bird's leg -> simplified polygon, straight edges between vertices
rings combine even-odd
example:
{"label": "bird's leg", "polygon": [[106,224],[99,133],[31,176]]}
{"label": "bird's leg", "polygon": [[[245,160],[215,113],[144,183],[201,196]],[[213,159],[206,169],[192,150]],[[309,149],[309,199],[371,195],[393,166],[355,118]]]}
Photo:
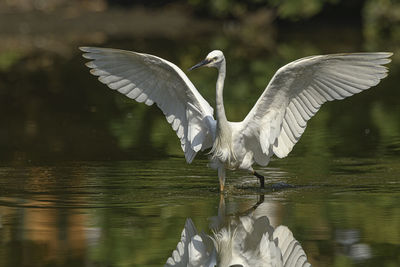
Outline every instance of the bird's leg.
{"label": "bird's leg", "polygon": [[220,180],[220,192],[223,192],[224,190],[224,183],[221,182],[221,177]]}
{"label": "bird's leg", "polygon": [[220,186],[220,192],[223,192],[224,191],[225,177],[225,170],[224,166],[220,166],[218,169],[218,174]]}
{"label": "bird's leg", "polygon": [[260,188],[264,188],[264,182],[265,180],[264,176],[260,175],[260,174],[253,170],[252,173],[254,175],[259,179],[260,183]]}
{"label": "bird's leg", "polygon": [[264,201],[265,197],[264,195],[259,195],[259,199],[256,203],[255,205],[254,205],[249,209],[245,211],[238,214],[240,216],[248,216],[250,212],[252,212],[256,210]]}

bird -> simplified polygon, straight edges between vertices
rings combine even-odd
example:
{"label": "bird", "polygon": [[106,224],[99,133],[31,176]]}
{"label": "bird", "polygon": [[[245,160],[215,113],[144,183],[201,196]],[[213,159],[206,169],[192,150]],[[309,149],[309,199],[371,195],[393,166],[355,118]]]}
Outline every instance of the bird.
{"label": "bird", "polygon": [[[226,214],[216,216],[215,220],[219,223],[218,227],[212,227],[212,235],[205,234],[204,232],[198,232],[192,220],[188,218],[182,231],[181,238],[171,256],[166,261],[165,267],[178,267],[182,266],[195,267],[212,267],[216,266],[227,267],[267,267],[271,266],[302,267],[306,267],[311,266],[303,249],[300,243],[294,238],[293,234],[287,226],[281,225],[274,228],[271,224],[266,212],[268,203],[257,203],[255,208],[248,213],[241,216],[226,216]],[[220,212],[221,204],[218,213]]]}
{"label": "bird", "polygon": [[210,167],[217,170],[221,193],[225,188],[226,170],[243,170],[259,178],[260,188],[264,188],[265,177],[254,170],[253,165],[267,166],[273,154],[282,159],[289,154],[305,130],[309,119],[315,115],[323,103],[346,98],[376,85],[387,75],[388,69],[385,65],[391,61],[392,52],[378,52],[346,53],[308,56],[289,63],[278,69],[253,107],[242,121],[232,122],[227,120],[223,98],[224,83],[226,74],[226,60],[222,51],[214,50],[207,54],[206,58],[189,69],[190,71],[203,67],[217,68],[215,118],[214,110],[202,96],[187,76],[179,67],[165,59],[149,54],[110,48],[80,47],[83,57],[90,60],[86,64],[90,69],[91,74],[98,76],[99,81],[130,98],[148,105],[156,104],[162,111],[178,137],[187,163],[191,163],[199,151],[209,150]]}

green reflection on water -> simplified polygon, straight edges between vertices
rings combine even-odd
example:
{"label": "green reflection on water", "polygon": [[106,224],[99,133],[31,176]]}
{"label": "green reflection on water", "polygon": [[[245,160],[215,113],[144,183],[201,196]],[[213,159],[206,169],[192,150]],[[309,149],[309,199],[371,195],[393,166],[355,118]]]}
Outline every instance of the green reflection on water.
{"label": "green reflection on water", "polygon": [[[33,166],[21,168],[4,167],[0,169],[0,211],[1,219],[0,266],[7,266],[51,266],[84,266],[88,263],[103,266],[158,266],[164,263],[178,242],[186,218],[191,217],[198,228],[210,233],[208,218],[217,215],[220,197],[216,189],[218,182],[213,173],[204,167],[206,160],[200,160],[192,166],[174,158],[152,161],[74,162],[52,165]],[[305,160],[299,156],[295,156],[279,167],[260,170],[273,182],[284,181],[296,187],[266,191],[265,202],[269,207],[266,214],[275,226],[281,224],[287,225],[301,243],[311,262],[316,266],[329,266],[343,264],[343,260],[350,266],[357,263],[363,266],[388,266],[397,262],[400,248],[400,235],[398,226],[400,222],[399,199],[400,184],[398,180],[399,166],[393,156],[376,163],[373,159],[357,159],[339,158],[327,165],[328,171],[322,167],[316,170],[306,168],[299,170],[299,164]],[[229,194],[225,196],[228,214],[241,214],[255,204],[258,193],[252,189],[258,183],[252,178],[236,173],[230,179]],[[346,248],[337,238],[339,231],[355,231],[359,237],[354,244],[366,244],[373,253],[363,261],[354,261]],[[252,179],[251,186],[245,185],[248,179]]]}

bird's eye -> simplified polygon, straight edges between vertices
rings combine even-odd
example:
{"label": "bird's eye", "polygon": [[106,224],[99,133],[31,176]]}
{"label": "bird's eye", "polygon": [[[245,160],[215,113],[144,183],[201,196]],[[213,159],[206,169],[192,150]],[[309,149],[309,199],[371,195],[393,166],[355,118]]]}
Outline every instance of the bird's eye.
{"label": "bird's eye", "polygon": [[211,60],[215,61],[219,58],[215,57],[212,57],[214,58]]}

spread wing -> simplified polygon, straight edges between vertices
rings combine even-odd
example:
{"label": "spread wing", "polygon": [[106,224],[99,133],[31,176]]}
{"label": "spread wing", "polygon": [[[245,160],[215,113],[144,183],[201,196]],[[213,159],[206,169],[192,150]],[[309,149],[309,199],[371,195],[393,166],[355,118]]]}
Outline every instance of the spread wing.
{"label": "spread wing", "polygon": [[165,265],[165,267],[172,267],[172,266],[176,267],[180,266],[185,267],[183,266],[188,266],[189,262],[189,248],[191,241],[193,237],[197,236],[197,231],[195,226],[190,218],[189,217],[186,221],[185,226],[181,234],[181,239],[179,243],[178,241],[177,247],[173,252],[171,257],[169,257]]}
{"label": "spread wing", "polygon": [[79,48],[84,52],[83,56],[88,59],[93,60],[85,64],[90,68],[93,75],[99,76],[99,81],[105,84],[110,88],[117,91],[138,102],[143,102],[148,105],[155,103],[162,110],[181,142],[181,146],[188,163],[192,162],[197,152],[206,149],[212,145],[215,134],[215,121],[213,117],[213,109],[200,94],[180,68],[168,61],[152,55],[114,49],[87,47]]}
{"label": "spread wing", "polygon": [[294,238],[292,233],[286,226],[280,225],[274,231],[272,239],[277,242],[277,246],[281,252],[283,259],[283,266],[300,267],[309,267],[312,265],[308,262],[306,254],[303,249],[299,242]]}
{"label": "spread wing", "polygon": [[176,248],[173,252],[171,257],[169,257],[164,267],[205,267],[207,266],[212,267],[216,266],[216,251],[212,240],[210,237],[203,233],[198,234],[192,220],[188,218],[185,224],[185,227],[182,232],[181,236],[181,240],[178,244]]}
{"label": "spread wing", "polygon": [[307,122],[319,109],[325,101],[340,100],[379,84],[380,80],[387,76],[387,68],[383,65],[389,63],[392,53],[379,52],[377,53],[361,53],[325,55],[306,57],[287,64],[278,70],[253,108],[241,123],[244,138],[250,143],[253,151],[258,149],[255,154],[255,159],[258,164],[265,165],[273,153],[281,158],[287,156],[299,139],[306,128]]}

